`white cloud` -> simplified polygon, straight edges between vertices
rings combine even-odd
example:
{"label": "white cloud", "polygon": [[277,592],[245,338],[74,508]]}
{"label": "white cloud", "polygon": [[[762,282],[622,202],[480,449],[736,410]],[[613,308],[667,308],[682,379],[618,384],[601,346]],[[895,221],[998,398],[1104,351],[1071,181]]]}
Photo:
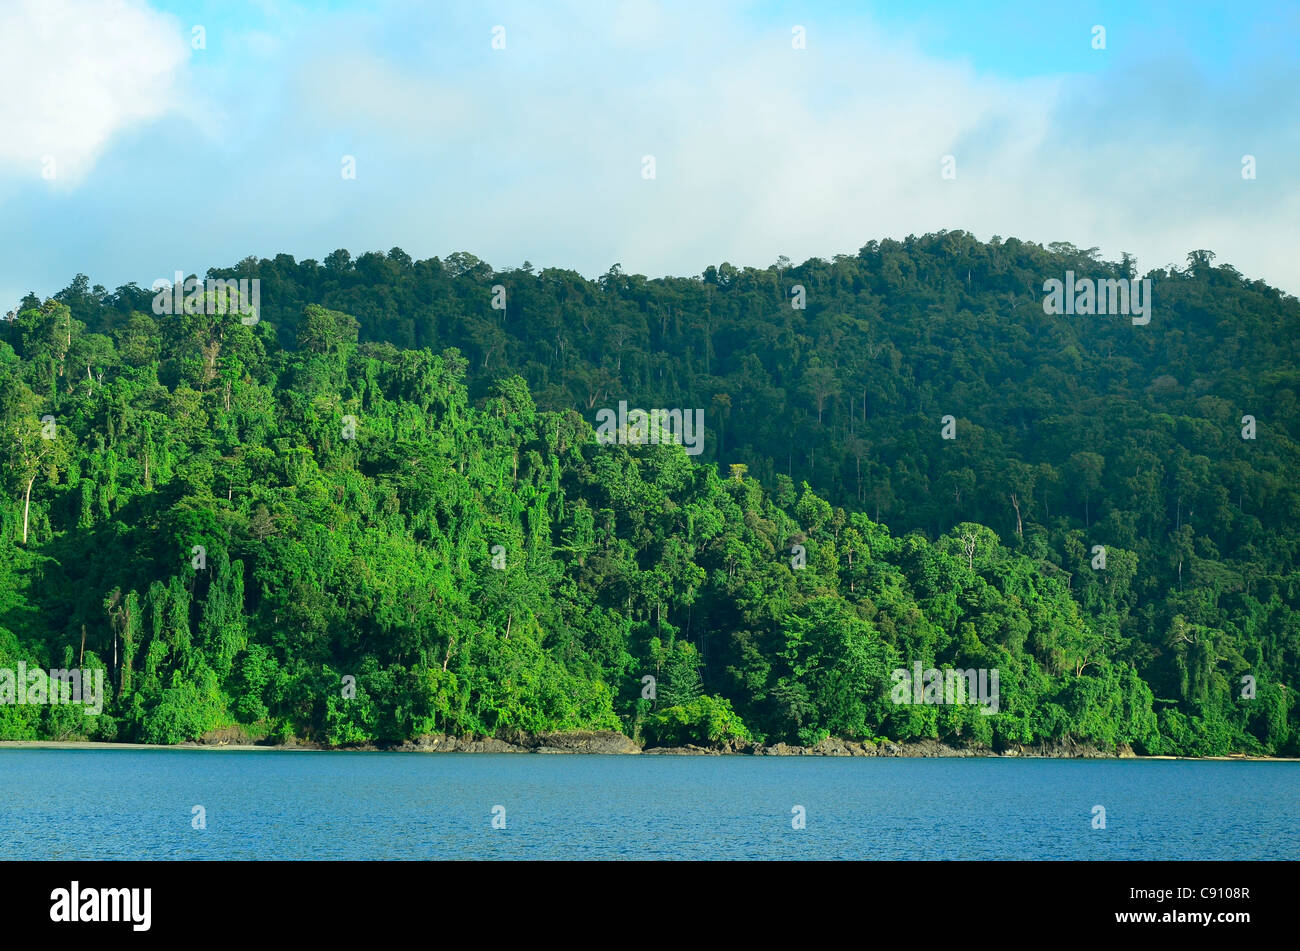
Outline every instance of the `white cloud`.
{"label": "white cloud", "polygon": [[[358,252],[400,246],[417,258],[466,249],[501,267],[525,260],[599,275],[614,262],[647,275],[697,274],[708,264],[766,265],[782,253],[795,260],[854,252],[869,240],[950,229],[1099,248],[1110,260],[1132,251],[1143,269],[1182,263],[1188,250],[1207,247],[1246,273],[1296,293],[1300,186],[1290,158],[1300,147],[1300,100],[1287,96],[1299,71],[1289,60],[1257,59],[1219,75],[1192,60],[1146,54],[1083,74],[1009,78],[927,52],[863,16],[799,15],[808,49],[792,50],[790,28],[743,4],[654,2],[523,4],[428,4],[404,1],[329,12],[287,6],[268,24],[241,21],[241,41],[217,43],[210,23],[208,60],[199,60],[173,128],[208,133],[179,166],[174,154],[135,141],[113,180],[77,194],[77,228],[90,236],[125,233],[130,241],[69,245],[57,204],[16,203],[32,253],[27,272],[93,273],[112,283],[155,276],[158,254],[182,254],[197,267],[232,262],[250,253],[320,258],[338,246]],[[152,82],[125,83],[139,109],[116,106],[98,145],[137,115],[169,108],[189,31],[132,7],[176,43],[158,54],[136,36],[131,56],[159,67]],[[220,193],[242,203],[243,213],[217,216],[185,234],[156,235],[146,210],[161,182],[178,191]],[[55,75],[70,53],[26,53],[8,28],[0,36],[0,72]],[[489,31],[496,22],[508,26],[509,47],[492,51]],[[1240,155],[1257,155],[1259,180],[1240,179]],[[357,156],[357,179],[339,176],[343,154]],[[940,160],[955,155],[957,181],[942,180]],[[641,157],[655,155],[657,180],[641,178]],[[19,157],[34,174],[43,148],[30,148]],[[63,97],[82,103],[77,84],[63,77]],[[9,98],[0,107],[26,114],[32,103]]]}
{"label": "white cloud", "polygon": [[378,57],[364,53],[331,53],[318,54],[304,64],[296,78],[302,116],[315,122],[317,131],[337,133],[353,128],[366,132],[391,135],[386,145],[399,148],[404,144],[442,139],[459,128],[469,111],[470,91],[399,71]]}
{"label": "white cloud", "polygon": [[[487,55],[482,24],[457,25],[415,15],[409,27],[439,37],[439,54],[419,63],[390,64],[335,37],[338,48],[300,74],[298,115],[313,117],[313,132],[365,131],[365,149],[413,159],[394,164],[387,186],[401,201],[368,196],[365,209],[336,205],[325,245],[403,247],[417,256],[467,248],[498,264],[524,259],[598,274],[615,261],[645,274],[696,273],[711,262],[764,266],[782,252],[795,260],[854,252],[868,240],[949,229],[1098,248],[1112,260],[1130,250],[1143,268],[1179,263],[1193,246],[1211,248],[1249,274],[1295,291],[1293,219],[1300,193],[1281,168],[1297,109],[1243,93],[1271,80],[1265,66],[1216,90],[1187,62],[1119,65],[1104,73],[1009,79],[981,72],[968,63],[933,56],[858,17],[843,23],[806,18],[808,49],[792,50],[789,25],[754,26],[742,8],[674,5],[628,0],[617,6],[575,4],[539,11],[527,6],[495,14],[512,32],[508,51]],[[1247,151],[1266,155],[1272,181],[1241,182],[1238,157]],[[957,180],[942,180],[939,162],[949,153],[957,159]],[[1170,102],[1170,86],[1202,105],[1195,112]],[[641,178],[641,156],[655,155],[657,180]]]}
{"label": "white cloud", "polygon": [[17,176],[39,177],[46,156],[54,158],[55,183],[73,186],[83,179],[113,136],[130,125],[161,116],[177,106],[175,87],[178,74],[189,54],[188,38],[174,19],[127,0],[22,0],[0,6],[0,87],[6,91],[0,98],[0,165]]}
{"label": "white cloud", "polygon": [[621,46],[646,46],[651,44],[658,45],[662,42],[663,10],[654,0],[621,0],[614,12],[614,18],[611,32],[613,41]]}

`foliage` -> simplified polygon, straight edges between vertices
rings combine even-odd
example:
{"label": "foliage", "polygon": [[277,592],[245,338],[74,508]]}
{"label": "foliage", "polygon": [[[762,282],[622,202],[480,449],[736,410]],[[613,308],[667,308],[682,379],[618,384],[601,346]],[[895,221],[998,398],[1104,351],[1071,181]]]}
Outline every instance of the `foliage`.
{"label": "foliage", "polygon": [[[824,737],[969,740],[993,746],[1074,740],[1153,753],[1299,752],[1300,498],[1292,473],[1300,459],[1300,304],[1203,256],[1187,269],[1153,271],[1153,322],[1045,315],[1041,282],[1065,274],[1118,278],[1127,269],[1076,249],[949,233],[867,244],[859,254],[783,268],[709,268],[702,277],[649,279],[614,269],[594,282],[559,269],[498,271],[468,254],[416,262],[401,252],[247,261],[208,277],[261,279],[264,307],[251,327],[232,314],[151,315],[150,293],[130,284],[111,294],[80,277],[51,301],[28,296],[0,327],[0,667],[97,665],[107,669],[105,713],[90,727],[32,706],[0,705],[0,737],[85,736],[173,743],[239,722],[253,732],[339,743],[393,743],[420,733],[639,728],[653,741],[724,745],[744,736],[809,743]],[[624,399],[643,407],[706,407],[704,455],[671,445],[597,445],[593,411]],[[889,702],[891,669],[997,669],[1000,711]],[[1258,438],[1241,439],[1242,415],[1258,417]],[[793,284],[807,288],[807,310],[790,307]],[[492,285],[506,286],[507,310],[492,309]],[[957,439],[940,438],[942,416],[955,415]],[[641,697],[644,675],[659,680],[657,699]]]}

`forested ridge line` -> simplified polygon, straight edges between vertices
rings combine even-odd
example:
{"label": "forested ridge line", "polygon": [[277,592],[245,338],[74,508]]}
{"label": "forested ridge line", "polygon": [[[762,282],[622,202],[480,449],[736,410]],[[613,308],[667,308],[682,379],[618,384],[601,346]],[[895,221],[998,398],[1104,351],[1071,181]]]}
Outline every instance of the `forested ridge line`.
{"label": "forested ridge line", "polygon": [[[239,723],[250,735],[303,736],[329,743],[392,743],[428,733],[617,729],[655,743],[816,742],[827,736],[1009,745],[1069,740],[1154,754],[1296,753],[1300,728],[1293,688],[1300,659],[1296,603],[1297,301],[1194,250],[1186,268],[1150,271],[1152,320],[1044,313],[1045,280],[1138,278],[1133,261],[1104,262],[1092,251],[949,233],[867,244],[858,255],[651,280],[613,268],[595,282],[557,269],[497,271],[466,253],[416,263],[402,252],[246,261],[206,276],[260,281],[257,323],[231,313],[155,314],[153,290],[130,285],[110,293],[80,277],[51,300],[23,299],[0,335],[0,403],[8,493],[0,527],[0,666],[103,667],[110,688],[100,717],[69,706],[0,705],[0,738],[82,737],[176,743]],[[596,412],[624,401],[641,408],[703,409],[704,455],[669,445],[600,445],[592,428]],[[1000,706],[892,702],[891,672],[915,665],[998,671]]]}

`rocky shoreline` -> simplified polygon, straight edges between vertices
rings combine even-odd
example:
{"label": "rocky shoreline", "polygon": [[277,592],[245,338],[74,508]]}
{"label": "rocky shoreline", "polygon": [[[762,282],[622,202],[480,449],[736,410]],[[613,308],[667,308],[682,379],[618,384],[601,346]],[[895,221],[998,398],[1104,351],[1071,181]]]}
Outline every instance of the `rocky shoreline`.
{"label": "rocky shoreline", "polygon": [[978,746],[956,746],[935,740],[926,740],[897,743],[886,740],[879,742],[845,740],[831,737],[812,747],[778,743],[769,745],[749,744],[732,749],[711,749],[692,746],[677,748],[652,748],[641,751],[646,754],[691,755],[838,756],[914,758],[988,757],[1007,758],[1088,758],[1093,759],[1138,758],[1136,753],[1126,745],[1109,752],[1094,747],[1070,743],[1038,747],[1017,746],[1000,751]]}
{"label": "rocky shoreline", "polygon": [[[421,736],[394,746],[361,745],[347,748],[352,750],[414,752],[579,754],[612,755],[748,755],[757,756],[956,757],[1136,758],[1134,751],[1126,745],[1113,752],[1069,742],[1052,746],[1016,747],[998,751],[982,747],[963,747],[932,740],[902,743],[847,740],[831,737],[811,747],[783,743],[759,744],[740,741],[716,747],[706,747],[689,744],[677,747],[643,747],[627,736],[613,731],[582,731],[533,734],[520,731],[507,731],[495,737],[434,735]],[[196,745],[228,745],[230,736],[209,736]],[[322,745],[299,740],[291,748],[330,749]]]}
{"label": "rocky shoreline", "polygon": [[1112,751],[1067,740],[1052,745],[1012,746],[1000,751],[978,746],[958,746],[931,739],[899,743],[883,740],[878,743],[830,738],[810,747],[778,743],[768,745],[739,742],[716,748],[694,746],[644,748],[627,736],[613,731],[585,731],[533,734],[516,731],[493,737],[426,735],[390,747],[368,744],[346,747],[332,747],[303,739],[282,743],[249,736],[239,729],[230,729],[209,733],[198,741],[168,746],[141,744],[67,741],[0,741],[0,748],[127,749],[210,749],[300,751],[372,751],[377,752],[539,754],[823,756],[918,758],[980,757],[1011,758],[1136,759],[1195,759],[1225,761],[1297,761],[1291,758],[1255,756],[1244,754],[1216,757],[1140,756],[1125,744]]}

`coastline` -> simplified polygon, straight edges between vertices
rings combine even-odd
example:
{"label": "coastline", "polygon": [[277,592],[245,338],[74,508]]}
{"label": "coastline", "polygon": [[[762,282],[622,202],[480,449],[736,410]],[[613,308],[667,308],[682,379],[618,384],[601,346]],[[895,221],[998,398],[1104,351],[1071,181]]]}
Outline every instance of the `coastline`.
{"label": "coastline", "polygon": [[308,741],[280,744],[214,739],[169,745],[96,741],[0,740],[0,751],[8,749],[113,750],[181,750],[291,752],[376,752],[619,755],[795,756],[915,758],[1086,759],[1230,762],[1300,762],[1300,757],[1278,757],[1243,754],[1209,756],[1139,755],[1124,745],[1114,752],[1074,743],[1035,747],[1014,747],[1001,751],[980,747],[959,747],[933,740],[898,743],[883,740],[879,744],[831,738],[810,748],[785,744],[746,744],[733,748],[709,748],[693,746],[643,748],[625,735],[608,732],[578,732],[545,734],[513,734],[508,740],[491,737],[426,736],[391,746],[364,745],[335,747]]}

